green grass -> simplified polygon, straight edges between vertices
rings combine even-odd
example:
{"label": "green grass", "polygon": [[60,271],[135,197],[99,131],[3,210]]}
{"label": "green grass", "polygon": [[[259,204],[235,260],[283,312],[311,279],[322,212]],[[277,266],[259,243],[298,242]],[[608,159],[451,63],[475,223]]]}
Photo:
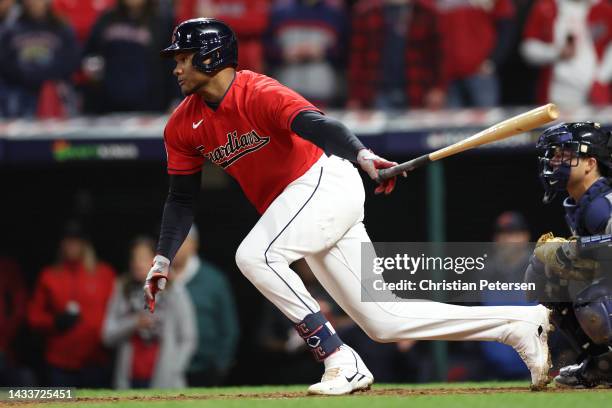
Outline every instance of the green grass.
{"label": "green grass", "polygon": [[[126,391],[104,390],[77,390],[77,398],[93,398],[93,401],[54,402],[44,403],[44,407],[52,408],[67,407],[107,408],[140,407],[163,408],[219,407],[224,408],[261,407],[332,408],[339,407],[362,408],[392,407],[413,408],[453,408],[457,407],[482,408],[488,407],[503,408],[559,408],[585,406],[589,408],[597,408],[612,405],[612,390],[592,390],[560,391],[551,386],[548,392],[528,392],[524,381],[519,383],[469,383],[406,385],[376,385],[371,392],[339,397],[314,397],[305,395],[306,386],[301,385],[186,389],[178,391],[168,390],[132,390]],[[445,389],[443,393],[439,391],[432,395],[422,394],[436,389]],[[398,392],[403,395],[384,394],[385,392]],[[500,393],[490,389],[500,387]],[[470,391],[475,387],[483,390]],[[513,387],[513,392],[504,388]]]}

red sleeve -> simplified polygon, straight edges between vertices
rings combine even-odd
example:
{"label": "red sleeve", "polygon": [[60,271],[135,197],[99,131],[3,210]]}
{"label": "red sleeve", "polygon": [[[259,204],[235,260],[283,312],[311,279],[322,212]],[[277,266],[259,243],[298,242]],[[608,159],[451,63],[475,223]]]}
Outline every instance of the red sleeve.
{"label": "red sleeve", "polygon": [[493,12],[495,19],[511,19],[514,15],[514,8],[513,3],[509,0],[497,0],[494,7]]}
{"label": "red sleeve", "polygon": [[[227,9],[231,9],[232,4],[236,10],[243,10],[239,13],[229,12],[215,16],[229,25],[234,31],[238,37],[245,36],[259,36],[264,32],[268,24],[268,9],[269,7],[268,0],[244,0],[238,1],[234,0],[228,4]],[[217,6],[225,1],[223,0],[216,0]]]}
{"label": "red sleeve", "polygon": [[607,3],[605,2],[599,2],[591,8],[587,17],[589,27],[597,27],[597,30],[593,32],[593,41],[598,52],[599,59],[601,58],[612,41],[612,2]]}
{"label": "red sleeve", "polygon": [[523,34],[525,39],[535,39],[549,43],[553,41],[553,24],[556,14],[556,7],[554,3],[548,0],[539,0],[533,6],[528,17]]}
{"label": "red sleeve", "polygon": [[280,128],[286,130],[290,130],[292,121],[298,113],[308,110],[323,112],[299,94],[274,80],[270,80],[265,83],[261,83],[253,94],[256,117],[261,120],[263,125],[268,128]]}
{"label": "red sleeve", "polygon": [[43,331],[51,331],[54,327],[54,318],[49,304],[48,293],[49,289],[48,282],[51,277],[49,271],[50,270],[43,270],[36,285],[33,296],[28,309],[28,320],[29,324],[33,329]]}
{"label": "red sleeve", "polygon": [[167,157],[167,170],[168,174],[177,175],[189,175],[200,171],[204,161],[204,157],[196,151],[196,146],[188,146],[179,133],[175,122],[171,118],[164,131],[164,141]]}

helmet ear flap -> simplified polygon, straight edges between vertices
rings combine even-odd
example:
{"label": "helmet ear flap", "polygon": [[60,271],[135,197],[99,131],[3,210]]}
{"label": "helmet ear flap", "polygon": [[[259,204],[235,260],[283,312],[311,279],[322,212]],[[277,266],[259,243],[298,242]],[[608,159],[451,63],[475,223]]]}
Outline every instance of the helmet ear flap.
{"label": "helmet ear flap", "polygon": [[197,69],[203,72],[206,72],[204,64],[204,59],[205,61],[206,54],[201,51],[197,51],[193,56],[192,61],[192,65]]}
{"label": "helmet ear flap", "polygon": [[[192,65],[197,69],[205,73],[210,74],[214,72],[220,64],[220,56],[221,50],[217,49],[211,52],[203,50],[195,53],[192,59]],[[206,63],[204,62],[209,59],[211,59],[210,63]]]}

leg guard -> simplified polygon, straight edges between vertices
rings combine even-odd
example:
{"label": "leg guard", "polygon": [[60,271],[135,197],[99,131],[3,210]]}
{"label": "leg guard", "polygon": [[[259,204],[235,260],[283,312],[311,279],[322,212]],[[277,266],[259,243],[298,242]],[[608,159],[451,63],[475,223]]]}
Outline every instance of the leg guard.
{"label": "leg guard", "polygon": [[604,345],[612,344],[612,283],[606,279],[600,279],[578,293],[574,305],[574,309],[577,320],[584,331],[594,343]]}
{"label": "leg guard", "polygon": [[607,346],[600,345],[596,344],[583,330],[575,314],[571,303],[558,303],[553,305],[553,311],[551,319],[555,327],[561,331],[574,350],[579,353],[578,362],[588,355],[594,356],[604,353],[608,350]]}
{"label": "leg guard", "polygon": [[322,361],[336,351],[343,343],[331,325],[320,311],[315,313],[307,315],[302,322],[296,323],[295,328],[298,333],[304,340],[317,361]]}

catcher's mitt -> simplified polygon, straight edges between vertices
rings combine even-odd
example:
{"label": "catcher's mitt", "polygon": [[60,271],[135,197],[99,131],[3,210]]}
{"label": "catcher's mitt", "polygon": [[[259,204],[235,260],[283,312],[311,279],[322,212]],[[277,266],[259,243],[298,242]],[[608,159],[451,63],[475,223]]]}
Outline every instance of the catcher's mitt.
{"label": "catcher's mitt", "polygon": [[538,240],[534,252],[535,257],[547,266],[547,274],[554,274],[562,279],[586,281],[594,278],[599,268],[599,263],[594,260],[579,257],[575,238],[568,239],[560,237],[556,237],[550,232],[542,235]]}

